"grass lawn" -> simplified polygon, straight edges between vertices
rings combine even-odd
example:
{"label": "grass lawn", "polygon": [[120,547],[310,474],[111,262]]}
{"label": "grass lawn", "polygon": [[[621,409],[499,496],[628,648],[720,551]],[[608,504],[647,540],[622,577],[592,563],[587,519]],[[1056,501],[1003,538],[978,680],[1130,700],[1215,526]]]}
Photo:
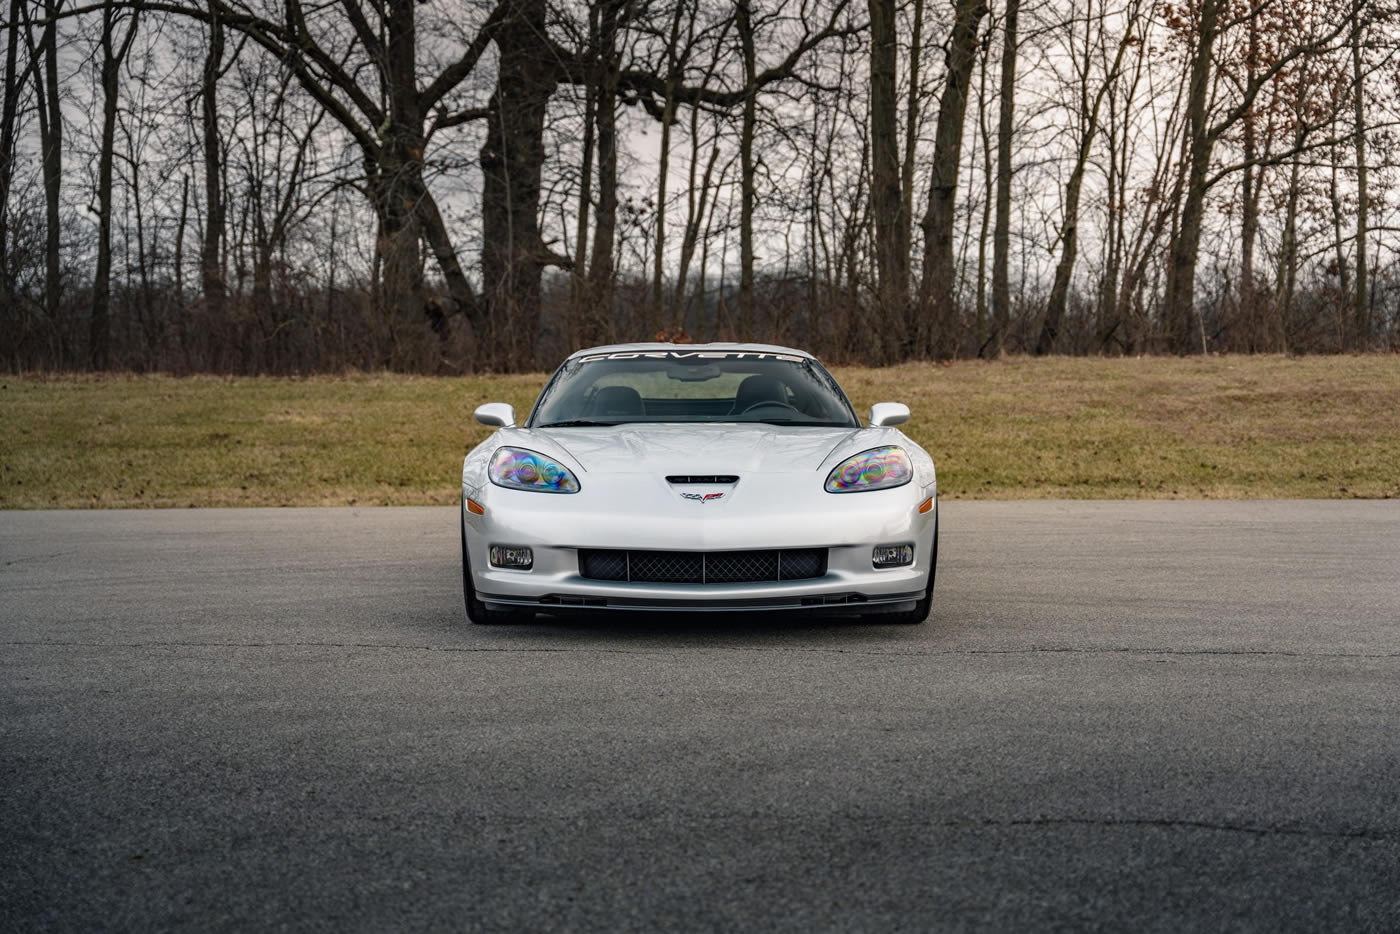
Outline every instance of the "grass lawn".
{"label": "grass lawn", "polygon": [[[905,365],[886,369],[838,368],[834,372],[862,413],[876,401],[904,401],[915,413],[905,431],[933,453],[944,498],[1259,498],[1400,496],[1400,355],[1376,356],[1101,359],[1063,358]],[[299,379],[136,376],[0,376],[0,508],[456,503],[461,455],[489,432],[471,420],[472,408],[485,401],[507,400],[523,416],[544,381],[544,375],[458,378],[356,375]]]}

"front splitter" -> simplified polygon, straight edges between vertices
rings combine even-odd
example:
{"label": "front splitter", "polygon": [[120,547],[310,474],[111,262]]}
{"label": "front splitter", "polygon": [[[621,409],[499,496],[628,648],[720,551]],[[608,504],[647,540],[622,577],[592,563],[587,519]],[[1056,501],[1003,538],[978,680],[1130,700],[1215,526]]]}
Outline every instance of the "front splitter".
{"label": "front splitter", "polygon": [[538,598],[528,598],[480,593],[478,597],[490,608],[528,607],[543,611],[583,609],[587,610],[610,609],[620,610],[701,612],[718,611],[750,612],[783,610],[853,612],[896,612],[912,608],[924,595],[918,591],[909,593],[869,595],[853,592],[834,593],[806,596],[790,596],[723,600],[699,598],[660,599],[561,593],[544,595]]}

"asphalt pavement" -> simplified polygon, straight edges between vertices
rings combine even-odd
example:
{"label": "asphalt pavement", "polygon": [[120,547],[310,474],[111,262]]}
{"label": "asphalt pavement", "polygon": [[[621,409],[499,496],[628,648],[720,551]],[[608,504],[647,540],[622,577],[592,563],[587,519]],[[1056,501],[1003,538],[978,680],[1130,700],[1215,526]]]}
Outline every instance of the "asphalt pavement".
{"label": "asphalt pavement", "polygon": [[941,507],[941,561],[932,617],[922,626],[712,614],[549,619],[514,627],[473,627],[463,617],[454,508],[0,512],[0,927],[22,930],[1048,930],[1400,930],[1400,502],[1328,502],[945,502]]}

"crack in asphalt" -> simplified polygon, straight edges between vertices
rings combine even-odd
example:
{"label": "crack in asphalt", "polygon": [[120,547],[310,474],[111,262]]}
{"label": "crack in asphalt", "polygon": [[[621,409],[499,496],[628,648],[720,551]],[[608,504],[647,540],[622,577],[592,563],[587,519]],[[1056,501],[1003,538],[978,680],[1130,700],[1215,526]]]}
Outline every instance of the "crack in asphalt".
{"label": "crack in asphalt", "polygon": [[[1337,829],[1297,826],[1274,826],[1240,822],[1162,817],[1149,818],[1113,817],[1038,816],[1030,818],[959,818],[914,820],[908,824],[922,828],[948,830],[1023,829],[1077,827],[1112,829],[1155,829],[1201,831],[1264,837],[1287,837],[1385,842],[1400,841],[1400,829],[1379,828]],[[808,814],[779,814],[764,812],[687,813],[684,820],[703,823],[799,823],[810,825],[814,819]],[[572,823],[581,820],[578,815],[512,813],[491,815],[477,814],[471,817],[476,821],[529,825],[563,821]],[[630,810],[606,815],[605,820],[642,824],[678,818],[675,811],[667,811],[664,815],[649,811]],[[884,824],[890,817],[884,814],[835,813],[828,818],[834,823]]]}
{"label": "crack in asphalt", "polygon": [[66,556],[76,554],[77,550],[70,550],[50,554],[32,555],[20,557],[5,561],[0,566],[7,568],[17,564],[35,561],[47,560]]}
{"label": "crack in asphalt", "polygon": [[989,819],[978,822],[949,822],[943,826],[1022,827],[1082,826],[1111,828],[1132,827],[1199,830],[1244,834],[1263,837],[1282,836],[1378,841],[1382,842],[1400,840],[1400,830],[1333,830],[1316,828],[1263,826],[1249,824],[1166,818],[1091,818],[1069,817],[1036,817],[1038,818],[1005,820]]}
{"label": "crack in asphalt", "polygon": [[1400,659],[1400,652],[1384,653],[1307,652],[1277,650],[1217,649],[1177,649],[1114,647],[1093,648],[1077,647],[1034,647],[1010,649],[971,649],[916,651],[834,648],[802,646],[734,646],[688,645],[672,647],[614,648],[591,646],[444,646],[413,644],[304,641],[227,642],[195,641],[106,642],[66,640],[9,640],[0,645],[18,647],[166,648],[299,648],[364,649],[407,652],[556,654],[589,653],[645,656],[697,651],[753,652],[799,654],[830,654],[887,657],[947,657],[1051,654],[1098,655],[1265,657],[1346,659]]}
{"label": "crack in asphalt", "polygon": [[[1240,834],[1262,837],[1282,836],[1321,839],[1342,839],[1386,842],[1400,840],[1400,829],[1337,829],[1291,826],[1274,826],[1235,822],[1163,817],[1151,818],[1073,817],[1038,816],[1030,818],[954,818],[921,822],[924,826],[950,830],[1078,827],[1105,828],[1151,828],[1193,830]],[[842,814],[837,819],[852,822],[883,821],[886,816]]]}

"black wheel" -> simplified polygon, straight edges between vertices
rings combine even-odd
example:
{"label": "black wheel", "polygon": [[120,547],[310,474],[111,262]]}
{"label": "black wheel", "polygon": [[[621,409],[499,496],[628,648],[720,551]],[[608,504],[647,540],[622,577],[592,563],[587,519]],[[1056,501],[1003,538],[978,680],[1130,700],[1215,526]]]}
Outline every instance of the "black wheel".
{"label": "black wheel", "polygon": [[938,548],[938,527],[936,523],[933,542],[928,583],[922,598],[917,601],[913,609],[906,611],[871,617],[872,621],[896,624],[912,625],[923,624],[929,615],[935,583]]}
{"label": "black wheel", "polygon": [[528,610],[513,609],[505,610],[491,609],[478,599],[474,588],[467,549],[464,519],[459,519],[461,526],[462,564],[464,601],[467,618],[473,623],[480,625],[494,625],[523,622],[528,620],[534,615]]}

